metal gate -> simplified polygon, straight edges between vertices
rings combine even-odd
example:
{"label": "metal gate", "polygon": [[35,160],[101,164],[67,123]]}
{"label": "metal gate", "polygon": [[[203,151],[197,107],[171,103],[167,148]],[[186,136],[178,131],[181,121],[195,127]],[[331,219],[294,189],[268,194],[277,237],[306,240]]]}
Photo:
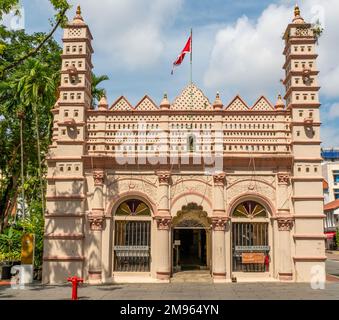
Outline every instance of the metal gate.
{"label": "metal gate", "polygon": [[[232,250],[233,258],[232,264],[234,272],[240,271],[245,272],[263,272],[268,271],[267,257],[269,257],[268,232],[268,223],[232,223]],[[249,259],[245,260],[247,253],[247,257],[252,253],[256,254],[256,259],[258,260],[263,259],[258,263],[251,263]]]}
{"label": "metal gate", "polygon": [[115,234],[114,257],[114,271],[135,272],[146,272],[150,271],[150,239],[151,221],[115,221]]}

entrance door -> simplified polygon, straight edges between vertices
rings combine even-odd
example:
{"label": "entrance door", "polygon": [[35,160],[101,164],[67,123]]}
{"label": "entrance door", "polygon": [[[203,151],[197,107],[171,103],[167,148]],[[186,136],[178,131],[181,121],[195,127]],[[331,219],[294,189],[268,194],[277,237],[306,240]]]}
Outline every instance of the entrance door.
{"label": "entrance door", "polygon": [[173,230],[173,260],[174,272],[181,271],[190,270],[194,270],[207,269],[207,260],[206,255],[207,251],[207,247],[206,230],[201,228],[179,228]]}
{"label": "entrance door", "polygon": [[234,273],[240,271],[245,272],[263,272],[268,271],[269,261],[267,261],[267,257],[269,257],[268,232],[268,223],[262,223],[232,223],[232,251],[233,255],[232,264],[232,269]]}

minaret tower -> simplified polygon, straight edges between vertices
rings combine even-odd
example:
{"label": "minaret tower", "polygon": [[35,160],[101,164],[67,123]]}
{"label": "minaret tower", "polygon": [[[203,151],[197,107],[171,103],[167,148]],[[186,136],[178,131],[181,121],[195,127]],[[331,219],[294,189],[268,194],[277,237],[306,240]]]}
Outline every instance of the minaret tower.
{"label": "minaret tower", "polygon": [[[51,274],[55,275],[53,281],[57,282],[66,280],[57,277],[66,277],[65,270],[74,275],[82,276],[84,259],[82,250],[84,238],[83,230],[86,206],[85,195],[86,191],[82,156],[86,153],[86,126],[87,110],[91,108],[91,72],[92,68],[91,57],[93,50],[91,45],[92,35],[81,15],[80,5],[73,20],[64,29],[61,75],[61,84],[59,88],[60,95],[57,103],[52,111],[54,115],[53,139],[48,158],[48,183],[46,200],[45,229],[43,281],[51,280]],[[69,233],[65,233],[64,229],[65,225],[73,226]]]}
{"label": "minaret tower", "polygon": [[297,281],[311,281],[317,270],[324,267],[325,258],[323,228],[323,200],[321,170],[320,144],[319,89],[317,77],[318,73],[316,62],[317,56],[315,49],[317,39],[311,24],[305,22],[301,16],[299,8],[296,4],[294,12],[294,19],[287,27],[284,35],[285,45],[284,53],[286,57],[284,68],[286,75],[284,82],[286,89],[286,104],[291,113],[292,150],[294,158],[294,163],[291,181],[293,188],[293,215],[295,219],[293,240],[295,250],[292,258],[295,269],[295,276]]}

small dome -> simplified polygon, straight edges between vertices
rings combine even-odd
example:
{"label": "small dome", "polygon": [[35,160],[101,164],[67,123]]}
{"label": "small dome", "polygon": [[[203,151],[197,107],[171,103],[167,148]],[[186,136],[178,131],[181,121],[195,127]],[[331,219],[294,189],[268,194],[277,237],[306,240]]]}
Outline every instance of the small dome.
{"label": "small dome", "polygon": [[213,104],[214,109],[222,109],[223,105],[222,101],[221,101],[219,92],[217,92],[215,100]]}
{"label": "small dome", "polygon": [[170,103],[167,96],[167,93],[164,93],[164,96],[162,102],[161,100],[160,108],[165,109],[163,108],[168,109],[170,108]]}
{"label": "small dome", "polygon": [[100,100],[98,106],[100,111],[101,110],[107,110],[108,108],[108,104],[107,100],[105,96],[103,96]]}
{"label": "small dome", "polygon": [[291,21],[295,24],[301,24],[305,23],[304,19],[301,17],[300,12],[301,14],[300,9],[298,5],[296,5],[294,9],[294,19]]}
{"label": "small dome", "polygon": [[81,9],[80,5],[78,5],[76,13],[76,16],[73,18],[72,25],[85,25],[85,23],[81,15]]}
{"label": "small dome", "polygon": [[277,101],[275,105],[275,108],[278,109],[284,109],[285,107],[285,105],[280,94],[279,93]]}

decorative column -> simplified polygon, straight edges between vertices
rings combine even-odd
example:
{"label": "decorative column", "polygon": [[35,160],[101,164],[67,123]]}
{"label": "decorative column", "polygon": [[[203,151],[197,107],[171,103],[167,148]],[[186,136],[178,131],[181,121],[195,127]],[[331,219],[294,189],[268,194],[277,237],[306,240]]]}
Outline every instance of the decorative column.
{"label": "decorative column", "polygon": [[88,217],[90,228],[91,234],[90,232],[89,269],[89,280],[92,282],[100,282],[102,277],[102,231],[104,227],[104,215],[103,196],[104,170],[97,170],[93,172],[94,184],[93,207]]}
{"label": "decorative column", "polygon": [[169,203],[169,187],[170,179],[171,175],[169,171],[159,171],[155,174],[157,174],[159,179],[158,198],[158,215],[163,216],[170,216]]}
{"label": "decorative column", "polygon": [[158,217],[156,218],[157,226],[157,254],[158,260],[157,258],[156,275],[157,279],[164,280],[169,280],[171,271],[170,252],[170,236],[171,218],[169,217],[166,218]]}
{"label": "decorative column", "polygon": [[226,277],[226,267],[225,234],[226,226],[228,219],[227,217],[212,217],[212,235],[213,239],[212,243],[213,249],[212,265],[213,273],[213,277],[214,281],[225,281]]}
{"label": "decorative column", "polygon": [[284,215],[285,214],[289,214],[290,210],[289,207],[288,186],[290,183],[290,174],[287,172],[279,172],[277,175],[278,182],[277,195],[277,206],[278,214]]}
{"label": "decorative column", "polygon": [[225,174],[226,173],[223,172],[216,174],[213,176],[214,180],[213,195],[214,202],[213,207],[213,215],[220,216],[226,215],[225,214],[225,209],[224,192],[225,178]]}
{"label": "decorative column", "polygon": [[290,217],[282,217],[277,219],[279,234],[279,256],[280,260],[279,271],[279,280],[292,280],[293,274],[292,270],[291,249],[290,232],[293,226],[293,219]]}

